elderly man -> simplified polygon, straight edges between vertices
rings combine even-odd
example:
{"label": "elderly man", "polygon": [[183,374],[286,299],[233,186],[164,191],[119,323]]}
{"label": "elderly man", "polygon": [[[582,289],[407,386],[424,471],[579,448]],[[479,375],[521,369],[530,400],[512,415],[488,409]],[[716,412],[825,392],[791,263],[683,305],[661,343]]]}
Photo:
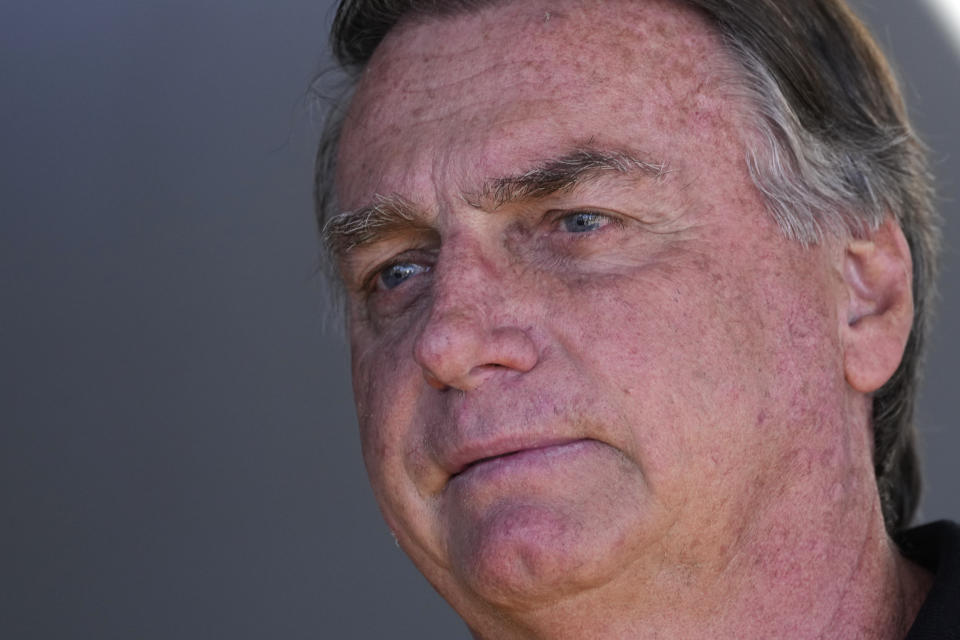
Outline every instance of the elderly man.
{"label": "elderly man", "polygon": [[355,82],[348,108],[331,119],[318,160],[318,195],[323,231],[345,289],[356,400],[366,466],[383,514],[403,549],[479,638],[960,638],[960,534],[948,523],[906,532],[916,507],[919,487],[911,421],[937,238],[923,156],[885,61],[841,0],[355,0],[341,5],[333,31],[334,51]]}

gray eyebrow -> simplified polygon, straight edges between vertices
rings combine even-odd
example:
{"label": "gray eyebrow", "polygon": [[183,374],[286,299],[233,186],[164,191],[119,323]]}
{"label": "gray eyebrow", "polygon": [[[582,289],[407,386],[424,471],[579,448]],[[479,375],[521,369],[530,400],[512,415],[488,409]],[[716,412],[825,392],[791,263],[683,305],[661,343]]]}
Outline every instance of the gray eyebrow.
{"label": "gray eyebrow", "polygon": [[353,249],[370,243],[400,230],[414,228],[428,228],[419,221],[421,217],[416,206],[408,200],[396,194],[384,196],[377,194],[373,204],[354,210],[343,212],[332,217],[325,223],[321,233],[322,241],[335,258],[339,258]]}
{"label": "gray eyebrow", "polygon": [[[463,200],[471,207],[495,209],[512,202],[542,199],[554,194],[572,190],[586,179],[599,173],[614,172],[622,174],[638,173],[642,176],[659,179],[667,172],[664,164],[643,161],[626,152],[583,148],[578,148],[560,156],[543,161],[523,173],[486,180],[480,190],[463,194]],[[353,249],[374,242],[395,232],[412,229],[429,229],[422,211],[415,204],[396,194],[375,196],[374,203],[355,210],[343,212],[329,219],[322,229],[322,240],[334,257],[340,258]]]}

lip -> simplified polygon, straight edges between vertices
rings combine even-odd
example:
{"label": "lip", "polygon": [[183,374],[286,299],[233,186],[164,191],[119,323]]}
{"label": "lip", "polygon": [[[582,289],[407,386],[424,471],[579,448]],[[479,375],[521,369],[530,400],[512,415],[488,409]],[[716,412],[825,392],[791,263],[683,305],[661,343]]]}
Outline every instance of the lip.
{"label": "lip", "polygon": [[450,459],[446,467],[451,480],[474,469],[499,461],[514,458],[530,457],[540,455],[547,455],[576,444],[590,441],[590,438],[544,438],[527,441],[506,441],[471,447],[463,450]]}

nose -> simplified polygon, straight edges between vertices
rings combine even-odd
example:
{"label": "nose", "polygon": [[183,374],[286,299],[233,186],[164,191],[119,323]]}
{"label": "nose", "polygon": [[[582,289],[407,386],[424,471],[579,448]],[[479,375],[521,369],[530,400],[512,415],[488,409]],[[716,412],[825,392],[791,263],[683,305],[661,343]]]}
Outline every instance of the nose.
{"label": "nose", "polygon": [[523,316],[522,309],[535,302],[524,298],[508,275],[481,257],[464,253],[443,255],[434,269],[432,303],[428,317],[414,343],[414,358],[422,369],[425,380],[433,387],[440,390],[452,388],[464,391],[475,390],[491,377],[504,372],[525,373],[533,369],[538,361],[538,350],[527,328],[519,324]]}

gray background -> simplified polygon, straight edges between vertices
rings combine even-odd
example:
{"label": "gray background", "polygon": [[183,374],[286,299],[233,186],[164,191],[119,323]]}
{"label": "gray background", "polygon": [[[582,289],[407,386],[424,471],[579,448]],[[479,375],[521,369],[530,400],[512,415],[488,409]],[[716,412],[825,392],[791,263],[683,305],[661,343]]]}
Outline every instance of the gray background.
{"label": "gray background", "polygon": [[[467,637],[464,628],[394,545],[374,506],[360,461],[343,346],[335,331],[324,331],[325,308],[310,201],[311,160],[317,125],[305,88],[325,65],[325,34],[332,12],[326,1],[109,0],[4,2],[0,6],[0,568],[0,638],[286,638]],[[897,61],[919,127],[932,146],[948,227],[943,299],[921,411],[929,485],[923,519],[960,516],[953,459],[960,448],[953,411],[960,311],[958,205],[960,66],[946,39],[915,0],[872,0],[864,13]]]}

